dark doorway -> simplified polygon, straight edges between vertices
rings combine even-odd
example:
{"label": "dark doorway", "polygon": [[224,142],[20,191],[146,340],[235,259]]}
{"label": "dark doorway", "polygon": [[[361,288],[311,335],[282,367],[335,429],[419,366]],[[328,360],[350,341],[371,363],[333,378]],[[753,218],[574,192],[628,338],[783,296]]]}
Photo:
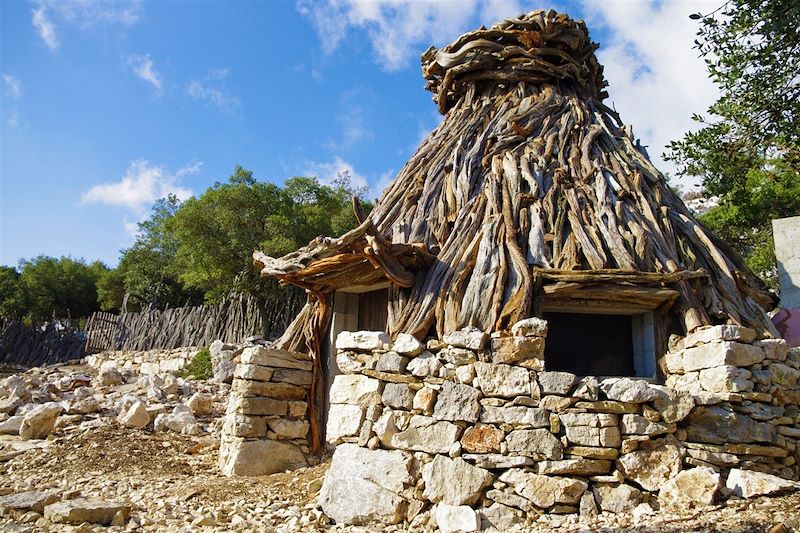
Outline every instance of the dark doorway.
{"label": "dark doorway", "polygon": [[544,313],[543,318],[548,321],[548,333],[545,345],[545,366],[547,370],[571,372],[580,376],[635,376],[632,316],[618,315],[564,313]]}
{"label": "dark doorway", "polygon": [[386,331],[388,319],[388,289],[384,288],[359,294],[358,311],[358,330],[375,331]]}

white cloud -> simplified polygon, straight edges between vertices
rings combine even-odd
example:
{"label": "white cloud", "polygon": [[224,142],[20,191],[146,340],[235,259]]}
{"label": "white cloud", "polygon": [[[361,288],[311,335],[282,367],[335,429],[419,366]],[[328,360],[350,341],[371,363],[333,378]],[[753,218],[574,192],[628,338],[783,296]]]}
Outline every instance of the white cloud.
{"label": "white cloud", "polygon": [[169,194],[173,194],[180,200],[184,200],[192,196],[192,191],[180,185],[180,177],[195,173],[200,170],[201,162],[194,162],[172,174],[165,167],[152,164],[145,160],[137,160],[131,162],[125,174],[119,181],[101,184],[91,187],[82,197],[82,204],[102,204],[123,206],[130,209],[139,214],[143,213],[158,199],[165,197]]}
{"label": "white cloud", "polygon": [[[693,113],[702,113],[718,97],[718,91],[710,80],[704,63],[693,46],[698,23],[688,18],[691,13],[711,11],[718,6],[719,0],[672,2],[592,2],[584,0],[587,25],[596,32],[602,27],[610,33],[610,39],[602,43],[597,56],[605,68],[604,74],[609,83],[609,104],[613,104],[625,122],[633,125],[636,134],[648,148],[649,154],[658,168],[674,175],[676,166],[660,158],[670,140],[679,140],[686,131],[696,127],[690,118]],[[697,183],[693,178],[687,183]]]}
{"label": "white cloud", "polygon": [[2,74],[4,89],[4,93],[9,99],[14,101],[19,100],[22,96],[22,83],[19,79],[12,75],[8,74]]}
{"label": "white cloud", "polygon": [[52,50],[57,50],[60,44],[56,34],[55,27],[50,18],[44,5],[40,5],[36,9],[32,10],[32,23],[45,45]]}
{"label": "white cloud", "polygon": [[84,29],[105,25],[116,25],[131,26],[140,20],[141,8],[142,4],[141,0],[36,0],[36,6],[32,11],[32,23],[43,42],[52,50],[59,49],[60,43],[57,34],[57,24]]}
{"label": "white cloud", "polygon": [[329,162],[306,162],[305,167],[301,174],[306,176],[315,177],[323,184],[328,185],[333,184],[336,179],[346,175],[350,177],[350,183],[354,188],[367,190],[366,197],[371,200],[380,197],[384,189],[391,181],[394,177],[394,170],[389,170],[380,175],[376,180],[368,180],[365,176],[356,171],[352,164],[344,160],[339,156],[335,156],[333,161]]}
{"label": "white cloud", "polygon": [[212,105],[223,111],[232,111],[239,107],[240,101],[238,96],[230,92],[225,82],[228,75],[228,69],[217,69],[209,71],[201,80],[192,80],[187,87],[187,93],[195,100],[201,101],[207,105]]}
{"label": "white cloud", "polygon": [[155,63],[148,53],[147,55],[133,55],[128,57],[127,62],[137,76],[143,80],[149,83],[155,88],[157,93],[161,93],[162,85],[161,75],[155,70]]}

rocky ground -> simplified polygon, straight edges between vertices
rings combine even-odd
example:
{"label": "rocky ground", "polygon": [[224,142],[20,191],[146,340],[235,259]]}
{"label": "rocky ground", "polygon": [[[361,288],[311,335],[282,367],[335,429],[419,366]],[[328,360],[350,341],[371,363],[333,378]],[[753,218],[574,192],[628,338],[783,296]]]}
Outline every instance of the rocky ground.
{"label": "rocky ground", "polygon": [[[32,407],[8,409],[9,399],[25,392],[13,383],[24,384],[33,405],[57,404],[61,409],[47,437],[23,440],[18,433],[0,436],[0,531],[51,531],[132,530],[155,531],[226,530],[279,531],[375,531],[374,527],[342,527],[331,524],[316,507],[316,496],[329,462],[312,467],[256,478],[227,478],[218,474],[217,459],[220,419],[224,411],[227,386],[172,378],[161,382],[129,375],[117,384],[118,376],[97,376],[91,368],[78,365],[31,371],[2,381],[0,407],[8,411],[31,411]],[[725,505],[679,515],[615,515],[606,513],[587,522],[574,515],[546,516],[525,527],[525,531],[696,531],[800,531],[800,493],[778,497],[728,501]],[[136,402],[142,402],[150,420],[162,415],[156,431],[151,421],[142,428],[130,427],[130,411]],[[381,528],[387,531],[430,531],[425,512],[413,524]],[[0,414],[0,428],[16,415]],[[166,421],[179,405],[185,405],[191,413],[178,408],[179,413]],[[113,524],[107,527],[92,523],[100,520]]]}

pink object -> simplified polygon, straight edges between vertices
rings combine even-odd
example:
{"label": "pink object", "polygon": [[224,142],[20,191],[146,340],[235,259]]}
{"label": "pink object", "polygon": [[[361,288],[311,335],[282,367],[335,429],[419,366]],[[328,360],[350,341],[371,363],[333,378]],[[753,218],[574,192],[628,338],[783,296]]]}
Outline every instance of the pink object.
{"label": "pink object", "polygon": [[786,340],[790,347],[795,347],[800,346],[800,309],[795,308],[793,309],[781,309],[772,319],[772,320],[781,336]]}

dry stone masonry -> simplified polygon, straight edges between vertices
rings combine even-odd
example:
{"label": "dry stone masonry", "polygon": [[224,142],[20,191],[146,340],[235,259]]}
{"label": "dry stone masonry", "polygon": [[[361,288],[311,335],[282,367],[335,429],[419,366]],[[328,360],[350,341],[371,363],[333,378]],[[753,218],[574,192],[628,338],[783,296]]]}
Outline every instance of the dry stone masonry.
{"label": "dry stone masonry", "polygon": [[271,348],[264,344],[256,344],[241,350],[233,377],[232,389],[221,437],[219,464],[224,475],[263,475],[307,465],[309,451],[308,444],[309,424],[307,419],[308,397],[312,374],[312,363],[310,357],[304,354]]}
{"label": "dry stone masonry", "polygon": [[332,383],[326,436],[335,453],[319,497],[321,508],[335,523],[354,524],[410,522],[435,525],[442,531],[471,531],[526,523],[544,513],[593,515],[599,512],[650,514],[655,509],[689,509],[711,504],[728,496],[748,497],[797,489],[800,427],[800,349],[789,350],[783,340],[757,339],[754,330],[730,325],[708,327],[683,338],[673,337],[663,361],[665,386],[634,378],[579,377],[571,373],[547,371],[544,356],[547,328],[546,321],[530,317],[491,337],[470,327],[423,343],[410,335],[400,334],[393,343],[381,332],[346,332],[338,335],[336,360],[342,373]]}

